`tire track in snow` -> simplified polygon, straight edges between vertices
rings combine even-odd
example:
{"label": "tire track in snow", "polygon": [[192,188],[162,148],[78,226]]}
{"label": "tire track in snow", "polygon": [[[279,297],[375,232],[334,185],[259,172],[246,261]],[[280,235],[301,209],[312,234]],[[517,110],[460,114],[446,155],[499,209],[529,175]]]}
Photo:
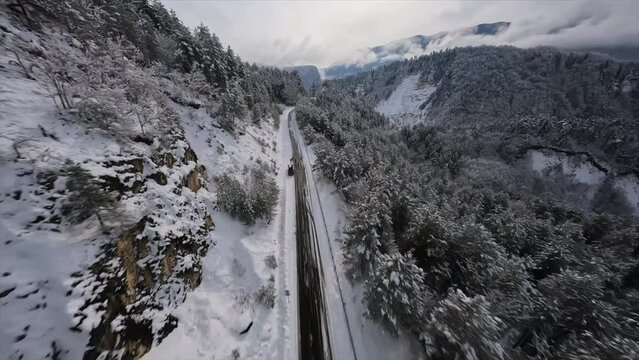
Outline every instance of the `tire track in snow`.
{"label": "tire track in snow", "polygon": [[288,245],[292,242],[292,233],[294,224],[295,208],[291,207],[289,194],[293,184],[288,180],[286,172],[287,162],[292,152],[290,143],[288,123],[290,109],[281,116],[280,125],[280,145],[278,162],[279,180],[281,187],[281,194],[279,206],[279,233],[277,237],[278,255],[278,350],[281,359],[289,360],[297,359],[296,352],[292,352],[292,347],[297,347],[297,338],[291,335],[297,336],[296,317],[296,307],[297,301],[295,287],[290,285],[296,282],[295,272],[290,271],[291,262],[289,258],[295,259],[295,248]]}
{"label": "tire track in snow", "polygon": [[[309,195],[309,202],[314,203],[312,192],[314,191],[316,196],[317,204],[321,217],[321,224],[316,224],[323,228],[326,241],[328,245],[333,273],[337,288],[338,293],[347,332],[350,346],[349,347],[352,352],[352,359],[358,360],[352,333],[351,326],[346,309],[346,304],[344,300],[342,289],[334,256],[330,237],[319,192],[312,169],[311,159],[308,148],[305,144],[300,130],[295,119],[295,113],[293,109],[292,114],[292,121],[291,130],[303,151],[300,149],[301,160],[306,163],[305,170],[310,184],[307,184]],[[325,277],[327,272],[322,268],[322,276]],[[343,352],[340,356],[347,356]],[[333,276],[329,276],[332,281]],[[315,227],[315,219],[313,221]],[[319,247],[317,251],[320,252]],[[318,247],[320,245],[316,243]],[[320,261],[320,267],[322,265]]]}

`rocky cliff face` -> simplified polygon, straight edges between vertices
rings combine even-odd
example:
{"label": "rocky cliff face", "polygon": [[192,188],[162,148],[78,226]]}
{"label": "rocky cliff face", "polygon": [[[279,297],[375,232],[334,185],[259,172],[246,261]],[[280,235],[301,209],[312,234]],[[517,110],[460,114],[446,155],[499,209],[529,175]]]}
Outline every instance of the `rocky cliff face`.
{"label": "rocky cliff face", "polygon": [[[184,84],[185,75],[177,72],[159,75],[135,60],[136,50],[107,41],[107,51],[94,51],[83,48],[78,40],[63,29],[44,23],[35,31],[15,18],[13,22],[0,13],[0,104],[0,219],[0,358],[22,359],[138,359],[164,339],[179,323],[173,312],[202,281],[202,258],[213,245],[215,194],[209,191],[207,171],[185,135],[184,124],[189,118],[181,116],[181,110],[190,106],[202,109],[211,125],[207,137],[222,133],[231,138],[211,116],[215,110],[202,108],[204,100],[212,107],[211,99]],[[189,74],[189,81],[197,81],[197,75]],[[91,50],[99,45],[86,43]]]}
{"label": "rocky cliff face", "polygon": [[205,169],[198,163],[196,153],[187,145],[182,130],[171,136],[173,145],[165,149],[161,144],[155,148],[152,156],[144,161],[133,161],[143,166],[124,168],[113,181],[121,183],[121,196],[133,196],[134,190],[123,183],[127,177],[138,174],[142,184],[135,196],[142,202],[152,202],[156,205],[150,208],[131,226],[111,241],[102,245],[96,261],[89,268],[73,291],[81,293],[100,288],[74,314],[76,328],[81,328],[85,319],[100,315],[100,322],[90,330],[90,338],[84,359],[96,359],[106,353],[108,358],[120,354],[122,359],[136,359],[149,351],[152,345],[158,343],[177,326],[177,319],[171,315],[171,310],[183,302],[188,291],[200,285],[202,269],[201,260],[211,245],[208,234],[215,226],[207,205],[202,201]]}

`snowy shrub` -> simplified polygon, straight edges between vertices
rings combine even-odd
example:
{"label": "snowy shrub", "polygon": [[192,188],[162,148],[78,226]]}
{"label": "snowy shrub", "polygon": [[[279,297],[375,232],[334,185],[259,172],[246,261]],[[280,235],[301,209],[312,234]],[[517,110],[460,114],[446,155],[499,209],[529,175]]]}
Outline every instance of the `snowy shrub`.
{"label": "snowy shrub", "polygon": [[55,105],[58,110],[69,110],[74,108],[74,104],[73,99],[76,94],[78,89],[74,85],[74,80],[83,76],[82,72],[78,71],[78,59],[65,52],[58,49],[52,49],[46,53],[46,60],[37,60],[33,67],[35,75],[43,74],[45,78],[49,94]]}
{"label": "snowy shrub", "polygon": [[308,145],[316,143],[318,141],[320,141],[324,138],[309,126],[305,126],[301,128],[301,132],[303,136],[304,140]]}
{"label": "snowy shrub", "polygon": [[269,254],[265,259],[265,264],[268,268],[272,269],[276,269],[278,265],[277,266],[277,261],[275,255],[273,254]]}
{"label": "snowy shrub", "polygon": [[245,309],[249,307],[251,305],[253,297],[251,293],[243,289],[239,290],[234,296],[235,306],[240,309]]}
{"label": "snowy shrub", "polygon": [[388,255],[380,255],[377,261],[377,266],[369,278],[365,283],[364,298],[367,304],[367,312],[369,316],[384,323],[395,334],[400,326],[410,328],[416,326],[425,320],[426,300],[427,293],[425,289],[423,270],[416,266],[411,255],[405,256],[399,253]]}
{"label": "snowy shrub", "polygon": [[271,281],[267,284],[263,285],[259,288],[255,294],[255,298],[257,302],[262,304],[268,307],[273,308],[275,304],[275,298],[276,292],[274,284]]}
{"label": "snowy shrub", "polygon": [[220,208],[230,214],[231,216],[247,222],[250,222],[253,217],[251,206],[245,187],[241,182],[225,174],[216,179],[218,187],[217,198],[217,203]]}
{"label": "snowy shrub", "polygon": [[240,354],[239,349],[236,348],[232,350],[231,355],[231,359],[236,360],[238,360],[240,358]]}
{"label": "snowy shrub", "polygon": [[241,278],[245,277],[244,276],[246,271],[246,267],[240,263],[237,259],[233,259],[232,266],[232,273],[238,277]]}
{"label": "snowy shrub", "polygon": [[131,102],[130,111],[135,116],[138,125],[143,136],[147,135],[146,129],[151,128],[151,129],[156,128],[156,122],[161,111],[161,106],[156,99],[157,85],[150,81],[139,80],[130,82],[127,87],[126,97]]}
{"label": "snowy shrub", "polygon": [[78,113],[81,119],[87,123],[106,131],[114,130],[115,126],[120,124],[122,119],[121,116],[122,115],[118,108],[113,103],[106,101],[102,101],[92,98],[81,102],[78,105]]}
{"label": "snowy shrub", "polygon": [[225,174],[216,179],[218,186],[218,206],[232,216],[249,224],[253,224],[259,218],[270,220],[273,215],[273,211],[276,205],[279,194],[279,190],[275,181],[272,177],[267,176],[265,172],[257,167],[249,171],[249,176],[248,181],[244,184],[237,180]]}
{"label": "snowy shrub", "polygon": [[155,59],[167,67],[172,67],[175,63],[175,55],[178,50],[178,46],[177,41],[163,33],[156,33],[155,36],[155,43],[157,46],[156,52]]}
{"label": "snowy shrub", "polygon": [[271,220],[274,214],[273,212],[277,204],[277,201],[279,197],[279,189],[274,179],[266,174],[266,171],[262,169],[252,169],[250,180],[248,184],[249,188],[248,194],[251,200],[255,218],[263,218],[269,220]]}
{"label": "snowy shrub", "polygon": [[[261,121],[267,118],[272,116],[271,108],[270,104],[260,102],[254,105],[252,111],[252,120],[255,125],[260,125]],[[273,120],[277,123],[275,128],[279,128],[279,116],[275,116]]]}
{"label": "snowy shrub", "polygon": [[62,206],[62,215],[72,224],[79,224],[95,216],[99,222],[103,230],[105,229],[105,222],[117,212],[117,200],[115,196],[104,188],[87,170],[83,169],[79,166],[75,165],[65,169],[67,176],[66,188],[69,194]]}

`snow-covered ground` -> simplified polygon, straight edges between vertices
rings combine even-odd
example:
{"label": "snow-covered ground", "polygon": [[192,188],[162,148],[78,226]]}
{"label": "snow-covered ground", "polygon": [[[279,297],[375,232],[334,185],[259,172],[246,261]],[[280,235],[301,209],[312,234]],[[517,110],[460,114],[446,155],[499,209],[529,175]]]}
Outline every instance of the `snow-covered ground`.
{"label": "snow-covered ground", "polygon": [[[259,159],[263,162],[274,162],[281,191],[277,214],[270,223],[260,222],[252,226],[247,226],[219,212],[214,213],[216,228],[211,237],[215,245],[203,260],[203,277],[201,285],[187,296],[187,300],[174,314],[179,319],[178,326],[161,344],[146,355],[144,359],[230,359],[234,351],[243,359],[295,359],[297,355],[297,326],[296,289],[294,184],[292,178],[287,177],[286,168],[292,152],[289,139],[286,117],[292,109],[288,108],[281,117],[279,131],[274,130],[272,126],[264,125],[262,129],[250,126],[245,129],[246,134],[235,139],[232,135],[215,131],[205,111],[189,110],[185,117],[191,119],[185,126],[187,137],[212,176],[225,172],[241,170],[244,165]],[[270,280],[275,282],[276,300],[274,309],[256,303],[249,297]],[[278,268],[272,269],[266,265],[265,260],[268,255],[276,255]],[[260,144],[277,145],[277,151],[260,149]],[[241,335],[251,325],[249,332]]]}
{"label": "snow-covered ground", "polygon": [[[43,81],[26,78],[12,66],[0,67],[0,128],[0,254],[0,359],[39,359],[48,357],[81,358],[87,347],[90,333],[102,321],[108,301],[101,298],[107,278],[120,275],[109,272],[109,266],[119,266],[121,259],[109,258],[104,251],[121,239],[120,235],[143,217],[150,219],[144,237],[162,239],[146,247],[147,254],[137,266],[144,267],[156,260],[173,235],[195,232],[201,227],[210,195],[205,189],[195,193],[182,186],[184,177],[195,169],[196,163],[182,158],[189,144],[177,139],[171,149],[160,149],[129,139],[139,133],[133,128],[120,138],[102,130],[88,127],[72,113],[58,111]],[[70,191],[67,187],[68,168],[72,165],[80,167],[94,178],[105,177],[112,179],[110,183],[129,189],[140,183],[139,191],[122,190],[116,211],[103,215],[108,232],[103,232],[94,215],[75,225],[65,222],[63,206],[68,200]],[[168,307],[180,301],[185,283],[167,273],[165,280],[157,285],[163,295],[155,299]],[[162,150],[180,160],[171,168],[154,164],[151,157],[156,150]],[[197,260],[192,256],[175,255],[173,269],[186,272]],[[162,309],[155,309],[151,317],[154,326],[163,322],[168,314]],[[148,177],[157,170],[163,171],[166,183],[162,186]],[[0,57],[0,64],[11,64],[4,51]],[[33,37],[34,41],[55,41]],[[104,266],[102,272],[96,269],[97,264]]]}
{"label": "snow-covered ground", "polygon": [[584,155],[577,155],[573,156],[553,151],[530,150],[528,154],[529,167],[540,176],[549,177],[560,175],[564,176],[572,181],[575,185],[581,185],[584,189],[580,190],[578,197],[585,197],[589,202],[593,200],[597,192],[606,181],[611,181],[612,187],[620,191],[625,197],[629,204],[634,210],[635,215],[639,215],[639,182],[635,175],[627,175],[616,177],[601,170],[594,166],[591,162],[587,161]]}
{"label": "snow-covered ground", "polygon": [[[86,270],[94,260],[100,244],[105,240],[95,222],[80,227],[68,228],[60,226],[59,219],[51,215],[58,193],[48,195],[45,187],[50,186],[53,191],[61,191],[64,187],[62,180],[51,178],[49,183],[42,175],[63,165],[68,158],[104,174],[107,170],[96,165],[101,160],[116,159],[121,152],[118,144],[97,133],[86,133],[83,128],[59,116],[45,88],[38,81],[29,80],[10,70],[0,73],[0,156],[0,357],[5,360],[22,355],[24,359],[40,359],[60,348],[70,358],[81,358],[89,334],[69,331],[76,325],[75,313],[82,296],[69,290],[78,279],[71,274]],[[97,319],[88,319],[83,323],[90,328]],[[0,57],[0,63],[6,64],[9,60],[4,55]]]}
{"label": "snow-covered ground", "polygon": [[364,316],[363,290],[361,284],[351,283],[346,277],[343,264],[342,243],[344,238],[343,229],[347,221],[347,205],[343,202],[334,186],[315,172],[311,171],[315,158],[312,147],[306,146],[296,122],[292,121],[291,126],[298,143],[302,148],[302,154],[306,164],[307,178],[319,244],[324,273],[325,291],[330,325],[333,359],[383,360],[390,359],[424,359],[425,355],[419,343],[412,335],[403,333],[398,336],[393,336],[378,324]]}
{"label": "snow-covered ground", "polygon": [[[270,359],[297,358],[297,324],[294,231],[292,194],[294,185],[284,172],[291,152],[287,126],[276,130],[272,120],[262,122],[261,126],[241,123],[235,135],[223,130],[204,108],[196,109],[167,101],[179,116],[168,144],[146,144],[130,140],[141,131],[135,127],[116,135],[83,123],[74,112],[57,110],[45,81],[28,79],[13,62],[13,55],[3,50],[0,54],[0,273],[0,359],[81,359],[88,348],[92,332],[103,320],[108,301],[102,297],[109,276],[124,277],[122,265],[127,259],[126,250],[136,254],[128,269],[146,269],[161,263],[164,277],[152,281],[153,296],[133,296],[135,301],[156,301],[135,316],[151,320],[154,334],[171,313],[179,318],[178,327],[147,355],[152,359],[230,358],[234,349],[244,359]],[[278,214],[270,224],[263,222],[249,227],[215,210],[215,187],[211,177],[225,173],[241,175],[258,163],[275,172],[282,189]],[[104,234],[94,217],[75,225],[68,225],[59,210],[69,196],[65,170],[70,164],[79,166],[95,178],[108,177],[126,189],[119,193],[117,217],[105,219],[111,233]],[[17,29],[0,17],[0,24],[9,29],[22,44],[57,46],[71,54],[78,50],[59,40],[59,34],[37,36]],[[151,220],[133,242],[151,240],[139,247],[110,253],[106,250],[124,243],[122,234],[146,216]],[[208,253],[202,260],[202,283],[193,293],[178,276],[171,276],[181,272],[196,275],[192,269],[200,265],[199,246],[208,246]],[[276,293],[274,309],[256,303],[251,297],[259,287],[274,282]],[[200,187],[201,174],[196,174],[197,189],[189,189],[184,180],[201,166],[206,166],[205,187]],[[174,248],[189,234],[197,234],[188,245],[197,250],[185,255]],[[215,230],[200,233],[208,213],[215,224]],[[273,269],[264,262],[268,255],[275,255],[279,266]],[[171,156],[173,164],[158,160],[158,155]],[[163,185],[152,176],[160,172],[165,176]],[[190,150],[199,160],[187,159],[186,152]],[[239,335],[252,322],[251,329],[244,335]],[[143,277],[137,273],[132,276],[133,282]],[[141,185],[137,191],[131,190],[137,181]],[[117,277],[116,282],[125,288],[124,281]],[[169,250],[176,252],[170,260]],[[288,108],[281,119],[287,119]]]}
{"label": "snow-covered ground", "polygon": [[[260,158],[264,161],[276,160],[277,177],[281,192],[277,213],[270,225],[263,222],[248,227],[220,212],[213,213],[217,229],[211,235],[215,245],[203,260],[203,282],[173,314],[179,319],[178,326],[159,346],[152,349],[144,358],[161,360],[176,359],[227,359],[236,349],[241,359],[298,359],[298,340],[297,275],[295,237],[295,210],[293,177],[287,176],[286,169],[292,154],[288,121],[289,107],[281,117],[279,132],[247,126],[246,133],[235,141],[229,134],[218,135],[210,126],[211,121],[204,111],[189,110],[181,116],[191,119],[185,126],[188,140],[199,155],[212,176],[241,168],[240,164]],[[358,286],[353,287],[344,276],[342,265],[341,246],[344,206],[333,187],[322,181],[316,184],[309,172],[309,183],[314,214],[319,238],[327,240],[319,244],[324,266],[334,359],[419,359],[421,352],[418,344],[403,337],[397,338],[384,331],[382,327],[363,317],[362,289]],[[271,276],[275,279],[276,295],[275,307],[271,309],[248,300],[248,296],[268,281]],[[263,153],[256,148],[254,138],[261,138],[269,143],[277,142],[277,154]],[[274,270],[266,266],[263,260],[271,253],[276,255],[278,267]],[[308,162],[313,159],[312,150],[304,148],[303,153]],[[297,125],[292,122],[294,133],[303,145]],[[220,144],[224,145],[225,153],[219,153]],[[253,323],[247,334],[240,333]],[[340,294],[340,287],[344,296],[344,305]]]}
{"label": "snow-covered ground", "polygon": [[411,126],[421,122],[424,122],[428,113],[428,105],[423,109],[419,109],[429,98],[436,89],[435,86],[425,83],[419,83],[419,74],[405,77],[402,82],[391,94],[387,99],[383,100],[376,106],[376,110],[388,117],[390,123],[399,126]]}

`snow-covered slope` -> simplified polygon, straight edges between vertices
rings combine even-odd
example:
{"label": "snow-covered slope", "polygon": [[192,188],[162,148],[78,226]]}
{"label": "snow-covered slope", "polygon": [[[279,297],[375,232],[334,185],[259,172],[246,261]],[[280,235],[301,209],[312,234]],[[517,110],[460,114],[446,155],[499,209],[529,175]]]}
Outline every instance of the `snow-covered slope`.
{"label": "snow-covered slope", "polygon": [[[202,110],[182,109],[184,118],[190,119],[185,125],[187,137],[194,148],[203,158],[203,162],[212,176],[241,171],[247,163],[258,162],[269,164],[277,173],[278,183],[283,185],[276,217],[270,222],[260,222],[251,226],[245,225],[220,212],[212,213],[217,223],[211,239],[216,246],[203,258],[202,284],[188,296],[186,302],[174,314],[179,320],[177,329],[147,355],[144,359],[193,359],[232,358],[232,354],[237,354],[244,359],[285,359],[294,357],[296,347],[294,323],[296,319],[295,294],[294,220],[293,183],[284,171],[291,153],[290,143],[281,141],[288,139],[288,131],[285,125],[290,108],[280,117],[281,128],[276,130],[272,121],[260,127],[250,126],[245,129],[245,135],[234,137],[213,127],[214,121]],[[255,302],[252,296],[264,285],[273,284],[276,290],[275,307],[271,308]],[[265,264],[268,256],[275,256],[277,267],[273,268]]]}
{"label": "snow-covered slope", "polygon": [[[210,195],[199,179],[200,168],[195,158],[188,156],[190,147],[181,137],[178,123],[172,146],[165,149],[159,142],[149,145],[111,136],[99,130],[91,130],[76,120],[73,114],[59,114],[45,87],[36,80],[28,80],[10,68],[0,73],[3,88],[0,100],[3,105],[0,115],[3,135],[0,141],[1,201],[0,248],[1,337],[0,355],[4,358],[43,358],[59,352],[69,358],[81,358],[91,338],[107,321],[133,321],[132,315],[158,332],[172,323],[167,309],[180,303],[188,288],[196,285],[200,254],[210,243],[206,235],[212,226],[205,223],[212,206]],[[75,226],[65,221],[65,210],[71,195],[68,185],[72,178],[71,167],[76,165],[118,197],[117,209],[102,212],[104,227],[92,216]],[[108,296],[120,296],[132,306],[157,306],[157,311],[148,312],[131,310],[124,313],[114,310],[117,305]],[[176,160],[172,165],[156,163],[158,152]],[[171,243],[178,236],[195,252]],[[163,280],[156,279],[155,267],[162,267]],[[145,277],[145,286],[138,282],[137,275]],[[150,341],[158,334],[150,330]],[[140,348],[148,346],[146,338]]]}
{"label": "snow-covered slope", "polygon": [[[137,358],[166,341],[173,352],[152,352],[156,358],[228,357],[235,348],[244,356],[260,358],[278,348],[276,328],[288,329],[288,323],[279,325],[281,313],[257,303],[253,294],[264,285],[275,282],[277,302],[287,301],[284,278],[269,279],[280,273],[266,265],[264,257],[281,254],[276,247],[280,225],[263,223],[250,227],[217,211],[214,176],[226,173],[243,179],[246,170],[259,165],[271,176],[283,160],[278,158],[279,136],[274,119],[256,122],[239,120],[234,132],[223,130],[219,121],[185,82],[180,73],[156,73],[154,68],[143,68],[120,53],[118,44],[107,44],[114,53],[100,53],[102,58],[91,58],[70,35],[44,28],[39,32],[28,31],[0,16],[2,47],[0,54],[0,240],[0,359],[69,359],[118,357]],[[63,107],[53,79],[64,86],[84,86],[69,92],[68,108]],[[247,336],[238,335],[252,320],[254,324]],[[73,74],[74,81],[59,80],[61,75]],[[53,60],[67,65],[50,70]],[[188,345],[192,352],[185,352],[183,347],[171,347],[175,344]],[[143,125],[137,114],[150,118]],[[136,89],[138,101],[129,100]],[[95,104],[89,113],[84,104]]]}
{"label": "snow-covered slope", "polygon": [[391,123],[398,126],[409,126],[426,121],[428,112],[428,99],[436,89],[436,87],[427,83],[419,81],[420,77],[419,74],[409,76],[403,79],[401,83],[391,94],[388,98],[378,103],[375,109],[379,112],[387,116]]}

